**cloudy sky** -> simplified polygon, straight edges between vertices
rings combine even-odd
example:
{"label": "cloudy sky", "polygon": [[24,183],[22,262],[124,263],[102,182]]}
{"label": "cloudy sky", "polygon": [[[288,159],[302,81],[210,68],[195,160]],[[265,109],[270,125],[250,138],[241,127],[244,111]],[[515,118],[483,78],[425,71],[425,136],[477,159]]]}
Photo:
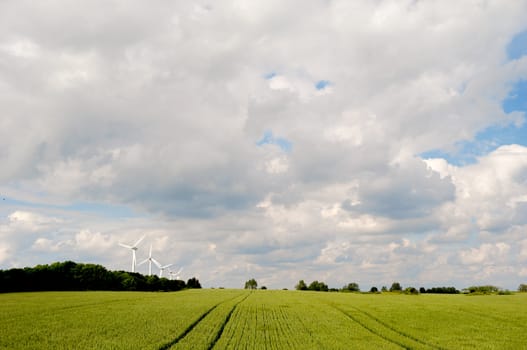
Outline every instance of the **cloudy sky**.
{"label": "cloudy sky", "polygon": [[[150,243],[156,260],[184,268],[181,278],[198,277],[204,286],[242,287],[249,277],[270,288],[292,288],[299,279],[325,281],[332,288],[356,281],[363,290],[399,282],[404,286],[465,286],[488,283],[515,290],[527,277],[527,0],[458,0],[160,1],[43,1],[3,0],[0,9],[0,270],[68,260],[101,264],[113,270],[130,270],[131,253],[117,242],[131,244],[146,234],[138,250],[139,262],[147,257]],[[146,264],[137,269],[146,274]]]}

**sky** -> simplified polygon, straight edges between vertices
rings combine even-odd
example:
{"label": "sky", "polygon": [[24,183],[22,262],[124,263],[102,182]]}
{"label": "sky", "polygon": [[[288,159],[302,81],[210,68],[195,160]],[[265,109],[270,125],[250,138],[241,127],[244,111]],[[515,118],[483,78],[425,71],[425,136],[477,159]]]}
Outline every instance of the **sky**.
{"label": "sky", "polygon": [[[420,0],[162,1],[44,1],[5,0],[0,5],[0,270],[68,260],[103,265],[112,270],[131,270],[131,252],[117,243],[132,244],[146,234],[137,251],[138,262],[146,259],[151,244],[154,259],[182,270],[181,278],[197,277],[204,287],[242,287],[250,277],[269,288],[292,288],[301,279],[322,281],[337,288],[354,281],[364,290],[398,283],[413,287],[492,285],[514,290],[527,278],[527,0]],[[136,270],[147,273],[146,263]]]}

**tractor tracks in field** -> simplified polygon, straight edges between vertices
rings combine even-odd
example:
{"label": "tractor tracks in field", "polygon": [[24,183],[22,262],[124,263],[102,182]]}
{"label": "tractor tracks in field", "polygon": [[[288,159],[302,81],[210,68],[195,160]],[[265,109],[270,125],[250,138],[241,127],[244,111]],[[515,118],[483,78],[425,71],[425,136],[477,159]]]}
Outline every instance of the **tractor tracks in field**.
{"label": "tractor tracks in field", "polygon": [[229,321],[233,312],[234,312],[238,305],[240,304],[248,298],[250,294],[246,294],[243,298],[234,305],[231,309],[222,323],[219,330],[214,339],[209,345],[208,350],[209,350],[213,349],[216,344],[221,337],[223,333],[225,327]]}
{"label": "tractor tracks in field", "polygon": [[403,332],[399,330],[387,323],[382,321],[376,317],[356,307],[351,307],[351,310],[346,310],[333,304],[327,304],[337,310],[356,323],[373,334],[405,349],[420,349],[441,350],[445,350],[444,348],[428,343],[409,334]]}
{"label": "tractor tracks in field", "polygon": [[204,313],[197,319],[192,323],[179,335],[171,341],[163,345],[158,349],[161,350],[167,350],[178,343],[180,341],[189,333],[193,330],[195,326],[199,323],[210,313],[221,304],[227,302],[228,300],[219,303],[213,306]]}
{"label": "tractor tracks in field", "polygon": [[[235,297],[225,300],[214,305],[202,314],[193,322],[180,334],[172,340],[159,347],[159,350],[167,350],[174,346],[184,339],[189,333],[212,312],[221,305],[227,303],[240,297],[239,295],[235,296]],[[238,305],[242,302],[249,297],[250,294],[246,294],[242,299],[235,303],[223,321],[218,332],[213,340],[209,345],[208,349],[212,349],[220,338],[226,325],[229,321],[232,314]]]}

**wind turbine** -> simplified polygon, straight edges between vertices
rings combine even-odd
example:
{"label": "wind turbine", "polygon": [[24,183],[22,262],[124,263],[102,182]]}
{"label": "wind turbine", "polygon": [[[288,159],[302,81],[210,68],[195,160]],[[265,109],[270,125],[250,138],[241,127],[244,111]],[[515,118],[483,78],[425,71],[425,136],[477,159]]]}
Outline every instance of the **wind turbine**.
{"label": "wind turbine", "polygon": [[136,252],[138,248],[139,243],[147,236],[145,235],[144,234],[141,238],[132,245],[122,244],[124,243],[117,243],[121,246],[132,250],[132,264],[131,271],[134,272],[135,272],[136,260]]}
{"label": "wind turbine", "polygon": [[153,263],[157,265],[155,266],[160,266],[159,262],[156,261],[152,256],[152,245],[150,245],[149,257],[137,265],[141,265],[147,262],[149,262],[149,275],[152,275],[152,262],[155,262]]}
{"label": "wind turbine", "polygon": [[180,279],[180,274],[183,269],[183,267],[181,267],[177,272],[169,270],[169,275],[172,276],[170,277],[175,276],[175,279],[178,280]]}
{"label": "wind turbine", "polygon": [[162,266],[154,259],[153,260],[156,265],[160,270],[159,277],[161,278],[163,274],[163,271],[169,267],[173,265],[174,264],[169,264]]}

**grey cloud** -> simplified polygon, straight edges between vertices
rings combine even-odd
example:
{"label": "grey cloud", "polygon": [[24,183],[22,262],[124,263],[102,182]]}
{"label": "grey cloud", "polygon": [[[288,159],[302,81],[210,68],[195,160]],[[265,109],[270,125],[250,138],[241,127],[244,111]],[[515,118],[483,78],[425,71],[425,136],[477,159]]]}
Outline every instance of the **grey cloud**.
{"label": "grey cloud", "polygon": [[[160,259],[174,260],[206,278],[241,278],[249,272],[259,273],[277,284],[311,271],[335,279],[348,273],[379,278],[403,277],[416,252],[402,249],[395,255],[379,248],[414,234],[417,241],[448,230],[451,221],[461,230],[475,212],[495,212],[496,236],[511,223],[522,225],[523,203],[506,212],[498,211],[481,195],[481,207],[460,197],[460,183],[430,172],[415,156],[430,149],[447,147],[498,121],[513,119],[502,112],[499,98],[507,95],[507,83],[525,72],[524,62],[504,63],[506,40],[524,26],[525,1],[481,5],[455,2],[406,2],[392,6],[372,1],[288,2],[167,3],[134,4],[123,2],[4,1],[0,7],[0,103],[3,108],[0,120],[0,189],[14,197],[45,204],[33,210],[49,214],[45,205],[81,202],[108,203],[133,207],[140,218],[114,221],[73,212],[65,232],[52,225],[27,240],[15,238],[27,231],[0,222],[1,233],[9,239],[10,253],[22,252],[24,259],[4,258],[4,263],[42,262],[53,257],[88,257],[87,252],[58,243],[73,242],[78,232],[98,232],[122,238],[148,231],[161,242]],[[316,263],[330,242],[346,239],[357,244],[350,249],[351,262],[337,254],[335,267]],[[59,253],[31,261],[29,250],[38,237],[41,244],[59,245]],[[256,145],[268,130],[292,143],[289,153],[274,145]],[[89,256],[124,269],[123,253]],[[332,84],[321,92],[314,85],[324,79]],[[500,207],[511,197],[512,190],[500,195]],[[381,250],[368,266],[369,251]],[[210,266],[217,266],[217,277],[209,274]],[[5,217],[19,208],[0,210]],[[439,244],[463,245],[455,240]],[[522,189],[523,179],[512,179]],[[82,244],[93,244],[88,234]]]}
{"label": "grey cloud", "polygon": [[448,178],[440,179],[439,175],[427,171],[425,163],[412,161],[410,166],[404,164],[392,166],[386,174],[372,179],[360,179],[358,190],[359,203],[355,205],[348,200],[343,203],[343,208],[356,212],[371,213],[397,219],[426,216],[432,213],[434,209],[446,202],[451,201],[455,198],[455,187]]}

